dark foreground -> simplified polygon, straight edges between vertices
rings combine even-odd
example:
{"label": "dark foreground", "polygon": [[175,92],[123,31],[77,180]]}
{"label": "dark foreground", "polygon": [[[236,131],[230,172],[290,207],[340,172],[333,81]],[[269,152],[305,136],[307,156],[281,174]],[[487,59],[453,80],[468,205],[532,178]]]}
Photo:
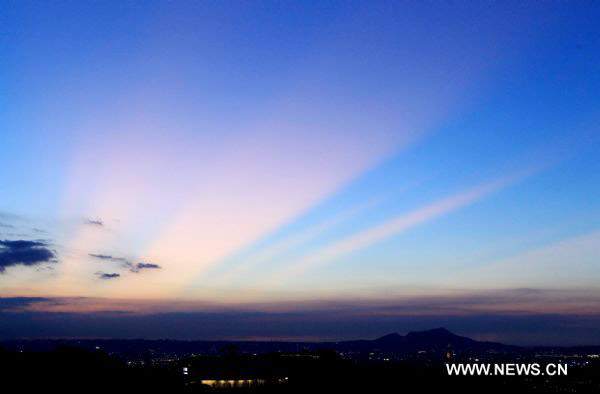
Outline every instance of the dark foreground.
{"label": "dark foreground", "polygon": [[0,369],[3,387],[17,387],[19,392],[105,392],[119,393],[124,392],[196,393],[209,392],[230,392],[249,393],[254,392],[301,393],[309,391],[328,392],[413,392],[433,391],[437,392],[488,393],[562,393],[566,392],[587,393],[600,393],[600,366],[570,367],[567,376],[538,377],[512,376],[448,376],[443,360],[361,360],[343,359],[336,351],[323,349],[312,352],[290,353],[241,354],[232,349],[225,348],[217,355],[195,356],[160,365],[127,363],[100,350],[92,351],[70,347],[60,347],[51,351],[30,351],[0,349]]}

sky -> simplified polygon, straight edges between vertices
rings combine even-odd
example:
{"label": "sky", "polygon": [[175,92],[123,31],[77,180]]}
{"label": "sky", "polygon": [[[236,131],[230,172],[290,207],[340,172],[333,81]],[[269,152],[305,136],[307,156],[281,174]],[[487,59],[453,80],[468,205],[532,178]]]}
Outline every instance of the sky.
{"label": "sky", "polygon": [[205,339],[289,339],[320,340],[374,338],[383,334],[443,326],[472,337],[518,344],[600,344],[600,27],[598,2],[334,1],[242,1],[54,2],[0,0],[0,337],[129,337]]}

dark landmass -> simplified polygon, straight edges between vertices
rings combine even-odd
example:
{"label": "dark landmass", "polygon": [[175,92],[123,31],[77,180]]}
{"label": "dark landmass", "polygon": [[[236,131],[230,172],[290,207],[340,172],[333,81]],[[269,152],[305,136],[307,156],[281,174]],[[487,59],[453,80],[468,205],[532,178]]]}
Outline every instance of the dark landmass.
{"label": "dark landmass", "polygon": [[358,340],[334,342],[297,342],[275,341],[208,341],[160,339],[156,340],[138,339],[62,339],[6,340],[0,341],[0,346],[11,349],[35,351],[50,351],[61,346],[75,347],[91,350],[101,349],[107,353],[125,358],[135,356],[151,354],[176,355],[219,354],[224,347],[233,345],[242,353],[258,354],[275,352],[288,353],[307,351],[316,351],[323,348],[331,349],[341,353],[350,353],[358,356],[373,353],[387,353],[408,356],[422,352],[445,355],[449,351],[466,354],[473,353],[494,353],[527,354],[538,352],[589,353],[600,353],[600,346],[555,347],[549,346],[523,347],[493,342],[478,341],[454,334],[443,327],[424,331],[410,332],[405,336],[395,333],[389,334],[374,340]]}
{"label": "dark landmass", "polygon": [[[491,342],[482,342],[456,335],[442,328],[405,334],[390,334],[374,340],[312,343],[306,342],[185,341],[173,340],[122,340],[114,339],[22,340],[0,341],[0,368],[4,387],[18,387],[25,392],[53,389],[69,392],[77,391],[189,393],[200,392],[304,392],[308,391],[331,392],[357,391],[368,392],[434,390],[469,393],[505,393],[510,390],[522,393],[600,393],[600,346],[570,348],[548,347],[526,348]],[[446,368],[447,363],[564,363],[569,367],[567,376],[450,376]]]}

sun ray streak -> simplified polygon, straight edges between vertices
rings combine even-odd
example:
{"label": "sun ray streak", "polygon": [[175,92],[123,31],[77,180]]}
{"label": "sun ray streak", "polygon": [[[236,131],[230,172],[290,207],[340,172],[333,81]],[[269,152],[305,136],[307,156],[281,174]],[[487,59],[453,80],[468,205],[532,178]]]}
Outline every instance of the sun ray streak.
{"label": "sun ray streak", "polygon": [[505,177],[473,187],[465,191],[452,195],[420,208],[399,216],[354,235],[341,240],[293,263],[272,275],[268,283],[274,285],[286,283],[292,278],[301,275],[307,271],[318,267],[322,265],[383,240],[420,224],[426,222],[475,202],[513,183],[521,177]]}

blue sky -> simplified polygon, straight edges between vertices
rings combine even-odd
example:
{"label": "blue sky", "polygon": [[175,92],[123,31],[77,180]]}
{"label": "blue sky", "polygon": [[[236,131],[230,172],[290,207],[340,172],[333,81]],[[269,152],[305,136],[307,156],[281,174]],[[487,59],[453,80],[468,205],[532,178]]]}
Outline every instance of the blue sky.
{"label": "blue sky", "polygon": [[[593,2],[269,2],[4,2],[0,2],[0,125],[0,297],[39,297],[64,301],[23,303],[23,313],[100,312],[117,308],[134,313],[201,312],[216,306],[269,313],[309,308],[347,308],[357,302],[398,306],[398,315],[421,312],[421,301],[437,311],[431,319],[444,322],[431,299],[452,304],[450,322],[480,314],[545,314],[566,319],[585,315],[587,343],[598,333],[600,216],[600,137],[598,104],[600,100],[600,7]],[[498,332],[478,332],[462,323],[457,326],[481,337],[498,337]],[[512,295],[499,303],[486,301],[490,293]],[[466,307],[456,297],[480,300]],[[516,332],[509,340],[528,342]],[[239,336],[255,336],[250,328]]]}

